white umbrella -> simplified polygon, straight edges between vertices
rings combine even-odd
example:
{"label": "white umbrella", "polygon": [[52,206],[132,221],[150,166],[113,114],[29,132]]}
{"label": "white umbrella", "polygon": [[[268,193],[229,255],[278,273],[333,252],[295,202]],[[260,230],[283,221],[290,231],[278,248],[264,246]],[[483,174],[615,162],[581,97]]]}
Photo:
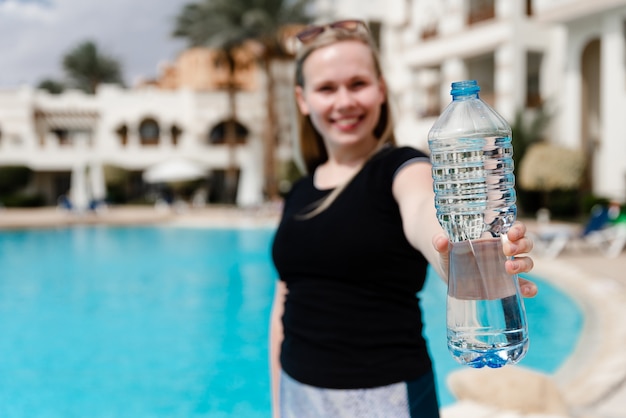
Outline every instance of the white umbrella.
{"label": "white umbrella", "polygon": [[86,168],[85,164],[78,163],[74,165],[71,176],[70,197],[70,201],[74,210],[81,212],[87,208],[89,201],[88,187],[86,175]]}
{"label": "white umbrella", "polygon": [[101,163],[95,162],[90,165],[89,175],[91,192],[91,197],[95,202],[99,202],[103,201],[106,197],[106,184],[105,180],[103,167]]}
{"label": "white umbrella", "polygon": [[206,177],[206,171],[204,167],[199,164],[189,160],[183,159],[172,159],[154,165],[145,170],[143,174],[144,181],[151,183],[162,183],[188,181]]}

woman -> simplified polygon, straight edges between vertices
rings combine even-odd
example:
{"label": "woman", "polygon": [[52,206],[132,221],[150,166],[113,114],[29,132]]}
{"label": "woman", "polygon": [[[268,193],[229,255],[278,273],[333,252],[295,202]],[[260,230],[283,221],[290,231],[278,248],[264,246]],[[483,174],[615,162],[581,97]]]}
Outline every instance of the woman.
{"label": "woman", "polygon": [[[296,57],[296,99],[300,116],[300,147],[307,175],[295,184],[285,201],[283,216],[273,243],[273,258],[281,279],[277,285],[271,322],[271,352],[274,416],[284,418],[331,417],[439,417],[438,406],[431,363],[423,337],[421,315],[416,294],[423,287],[428,263],[446,278],[448,242],[436,218],[430,161],[424,153],[408,147],[396,147],[386,87],[375,48],[364,22],[350,20],[309,27],[298,35],[302,45]],[[509,257],[529,252],[532,245],[522,224],[518,223],[507,233],[510,241],[504,250]],[[530,271],[533,261],[525,256],[507,260],[506,268],[510,274]],[[536,294],[535,284],[522,280],[521,289],[525,297]]]}

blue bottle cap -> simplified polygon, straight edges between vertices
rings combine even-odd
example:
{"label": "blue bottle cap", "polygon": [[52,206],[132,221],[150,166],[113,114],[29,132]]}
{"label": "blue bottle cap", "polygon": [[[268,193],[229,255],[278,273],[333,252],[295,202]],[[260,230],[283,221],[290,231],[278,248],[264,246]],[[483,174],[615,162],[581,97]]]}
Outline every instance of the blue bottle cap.
{"label": "blue bottle cap", "polygon": [[480,87],[476,80],[463,80],[465,81],[453,82],[452,87],[451,94],[452,96],[467,95],[476,94],[480,91]]}

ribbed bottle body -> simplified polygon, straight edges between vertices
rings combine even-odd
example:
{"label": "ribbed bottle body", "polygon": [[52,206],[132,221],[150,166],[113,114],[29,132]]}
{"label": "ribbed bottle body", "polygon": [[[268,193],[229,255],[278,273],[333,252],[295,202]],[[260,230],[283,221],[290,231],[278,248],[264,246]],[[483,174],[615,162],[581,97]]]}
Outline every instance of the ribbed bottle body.
{"label": "ribbed bottle body", "polygon": [[432,127],[428,137],[433,173],[437,214],[439,221],[453,242],[469,239],[476,239],[486,236],[496,237],[507,232],[517,215],[513,154],[511,139],[511,129],[505,120],[475,94],[471,94],[452,101]]}

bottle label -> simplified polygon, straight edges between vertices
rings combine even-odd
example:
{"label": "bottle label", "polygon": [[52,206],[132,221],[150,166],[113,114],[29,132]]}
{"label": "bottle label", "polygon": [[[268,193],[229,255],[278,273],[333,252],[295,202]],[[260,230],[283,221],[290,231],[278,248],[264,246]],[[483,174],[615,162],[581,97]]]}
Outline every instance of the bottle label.
{"label": "bottle label", "polygon": [[463,300],[491,300],[500,299],[515,295],[517,292],[516,277],[508,274],[505,268],[506,257],[503,251],[502,239],[498,237],[462,241],[451,243],[449,260],[448,296]]}

